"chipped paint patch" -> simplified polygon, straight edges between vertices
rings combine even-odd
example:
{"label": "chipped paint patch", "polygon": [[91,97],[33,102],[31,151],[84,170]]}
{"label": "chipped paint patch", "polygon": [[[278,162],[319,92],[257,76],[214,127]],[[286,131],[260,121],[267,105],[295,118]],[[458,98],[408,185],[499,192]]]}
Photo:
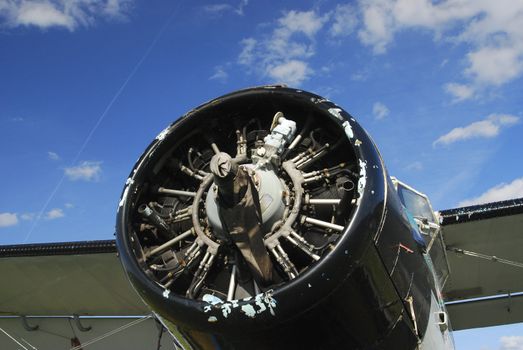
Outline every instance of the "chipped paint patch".
{"label": "chipped paint patch", "polygon": [[169,126],[163,130],[157,135],[156,139],[160,141],[163,141],[169,132],[170,128],[170,126]]}
{"label": "chipped paint patch", "polygon": [[338,119],[342,121],[344,120],[343,116],[341,115],[342,109],[338,108],[329,108],[328,111],[329,113]]}
{"label": "chipped paint patch", "polygon": [[227,318],[230,313],[232,312],[232,308],[230,303],[223,303],[225,304],[221,305],[221,310],[224,317]]}
{"label": "chipped paint patch", "polygon": [[362,143],[363,142],[358,139],[356,139],[355,143],[356,144],[354,145],[359,147]]}
{"label": "chipped paint patch", "polygon": [[[235,309],[239,308],[241,313],[250,318],[254,318],[258,314],[262,314],[268,310],[273,316],[275,315],[276,301],[272,296],[272,290],[255,295],[254,303],[248,303],[254,299],[250,297],[240,300],[233,300],[229,302],[224,302],[217,297],[209,294],[204,295],[202,299],[205,302],[209,304],[203,307],[204,314],[216,309],[220,310],[224,318],[227,318],[233,311]],[[240,302],[244,303],[240,308]]]}
{"label": "chipped paint patch", "polygon": [[256,312],[253,306],[249,304],[246,304],[241,307],[241,311],[246,315],[251,318],[254,318],[256,314]]}
{"label": "chipped paint patch", "polygon": [[358,191],[359,195],[357,200],[357,204],[358,206],[360,202],[363,195],[366,184],[367,175],[366,172],[367,163],[359,158],[360,174],[360,176],[358,182]]}
{"label": "chipped paint patch", "polygon": [[217,318],[215,316],[211,316],[208,318],[208,322],[212,323],[217,322]]}
{"label": "chipped paint patch", "polygon": [[167,299],[169,298],[170,290],[166,289],[165,289],[162,295],[163,295],[163,297]]}
{"label": "chipped paint patch", "polygon": [[126,181],[124,191],[120,200],[118,208],[121,208],[123,205],[128,195],[129,190],[130,186],[134,183],[134,180],[132,178],[128,178]]}
{"label": "chipped paint patch", "polygon": [[263,301],[262,300],[262,294],[258,294],[255,299],[255,302],[256,304],[259,308],[256,312],[259,314],[263,312],[267,309]]}
{"label": "chipped paint patch", "polygon": [[354,134],[351,126],[349,122],[349,121],[346,120],[342,125],[346,134],[349,139],[352,139],[354,136]]}
{"label": "chipped paint patch", "polygon": [[202,299],[204,301],[212,305],[216,305],[220,303],[223,303],[222,299],[219,298],[213,295],[209,294],[205,294]]}

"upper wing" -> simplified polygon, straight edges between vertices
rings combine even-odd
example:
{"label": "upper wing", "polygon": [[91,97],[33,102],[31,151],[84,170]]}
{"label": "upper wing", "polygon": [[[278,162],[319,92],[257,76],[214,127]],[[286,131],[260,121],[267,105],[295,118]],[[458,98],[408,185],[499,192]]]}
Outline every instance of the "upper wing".
{"label": "upper wing", "polygon": [[444,289],[444,294],[453,328],[457,330],[519,322],[523,322],[523,198],[481,205],[440,211],[442,231],[447,250],[448,259],[451,272]]}
{"label": "upper wing", "polygon": [[114,239],[109,241],[95,241],[5,246],[0,246],[0,275],[2,279],[2,288],[0,288],[0,315],[102,315],[106,316],[139,315],[150,314],[149,310],[131,287],[117,258]]}

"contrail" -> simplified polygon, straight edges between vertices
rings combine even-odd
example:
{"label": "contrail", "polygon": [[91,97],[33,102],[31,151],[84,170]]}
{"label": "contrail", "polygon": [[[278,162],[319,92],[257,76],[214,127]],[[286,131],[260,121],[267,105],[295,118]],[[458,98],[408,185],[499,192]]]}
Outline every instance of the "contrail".
{"label": "contrail", "polygon": [[[129,82],[149,55],[171,22],[178,9],[181,2],[178,2],[171,14],[160,29],[146,50],[114,95],[87,136],[79,150],[71,163],[72,167],[78,160],[96,131],[111,109],[113,105],[117,100],[124,90]],[[65,172],[64,173],[47,199],[42,207],[25,237],[22,243],[26,243],[47,209],[49,204],[54,197],[66,178]]]}

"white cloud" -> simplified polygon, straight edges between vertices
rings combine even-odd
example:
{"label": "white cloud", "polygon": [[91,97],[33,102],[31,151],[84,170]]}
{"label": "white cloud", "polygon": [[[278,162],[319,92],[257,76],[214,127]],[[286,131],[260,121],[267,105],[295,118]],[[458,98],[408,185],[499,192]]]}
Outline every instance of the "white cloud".
{"label": "white cloud", "polygon": [[80,165],[72,167],[65,168],[64,171],[69,180],[75,181],[77,180],[90,181],[94,181],[98,180],[101,172],[101,162],[91,161],[83,161]]}
{"label": "white cloud", "polygon": [[72,31],[81,26],[88,26],[93,24],[97,19],[102,18],[110,19],[113,18],[125,18],[133,0],[0,0],[0,20],[6,25],[10,27],[27,26],[32,26],[44,29],[55,27],[62,27]]}
{"label": "white cloud", "polygon": [[457,98],[455,102],[464,100],[486,88],[499,86],[523,75],[523,2],[510,0],[491,1],[487,0],[445,0],[441,1],[421,0],[358,0],[363,24],[358,31],[358,37],[363,44],[371,47],[376,54],[383,54],[393,41],[397,32],[410,29],[427,29],[433,33],[436,40],[443,38],[465,44],[468,51],[466,58],[467,64],[463,71],[463,76],[471,81],[468,85],[470,91],[456,85],[446,86],[446,90]]}
{"label": "white cloud", "polygon": [[224,82],[227,80],[228,76],[228,74],[222,66],[216,66],[214,69],[214,73],[210,78],[209,76],[209,80],[217,80],[223,82]]}
{"label": "white cloud", "polygon": [[257,40],[256,40],[252,38],[246,38],[248,39],[243,39],[240,43],[243,47],[241,52],[238,58],[238,63],[244,65],[248,66],[252,64],[255,58],[255,51],[257,44]]}
{"label": "white cloud", "polygon": [[213,14],[220,14],[223,12],[228,11],[233,9],[233,7],[229,4],[219,3],[221,4],[217,4],[207,5],[203,7],[204,11]]}
{"label": "white cloud", "polygon": [[229,4],[223,3],[208,5],[203,7],[204,11],[214,16],[221,16],[223,13],[228,12],[232,12],[237,14],[241,16],[244,15],[244,9],[248,4],[248,0],[240,0],[240,1],[237,7],[235,7]]}
{"label": "white cloud", "polygon": [[270,35],[260,39],[250,38],[241,40],[242,49],[237,61],[248,69],[256,72],[263,77],[268,77],[279,83],[284,83],[292,85],[299,85],[313,74],[314,70],[310,68],[308,60],[315,54],[315,39],[318,32],[322,29],[330,14],[321,15],[312,11],[290,11],[283,14],[277,21],[276,26]]}
{"label": "white cloud", "polygon": [[58,208],[55,208],[45,213],[45,219],[50,220],[52,220],[64,217],[65,215],[62,209]]}
{"label": "white cloud", "polygon": [[363,20],[363,28],[359,30],[358,35],[361,42],[366,45],[371,46],[375,54],[381,54],[385,52],[388,44],[392,41],[394,30],[394,17],[390,14],[392,2],[386,1],[362,1],[360,2]]}
{"label": "white cloud", "polygon": [[10,213],[6,212],[4,213],[0,213],[0,227],[7,227],[15,225],[18,223],[18,218],[16,213]]}
{"label": "white cloud", "polygon": [[278,82],[282,82],[286,83],[290,85],[299,85],[303,81],[307,79],[313,72],[308,66],[306,62],[297,60],[292,60],[281,64],[273,66],[268,68],[268,75],[274,79]]}
{"label": "white cloud", "polygon": [[[498,86],[503,84],[511,80],[520,75],[523,70],[523,50],[516,47],[484,47],[467,55],[470,64],[465,72],[479,83]],[[523,27],[523,20],[521,24]]]}
{"label": "white cloud", "polygon": [[373,114],[376,120],[381,120],[388,116],[390,112],[387,106],[380,102],[375,102],[372,109]]}
{"label": "white cloud", "polygon": [[357,12],[353,5],[348,4],[343,5],[337,5],[334,11],[334,22],[331,26],[329,32],[331,36],[336,37],[347,36],[351,34],[355,29],[358,23]]}
{"label": "white cloud", "polygon": [[295,10],[287,12],[285,16],[279,18],[278,23],[279,21],[280,26],[277,30],[279,34],[286,37],[291,35],[294,33],[303,33],[312,39],[316,33],[322,28],[325,21],[326,21],[326,17],[317,16],[319,15],[314,11],[308,11],[300,12]]}
{"label": "white cloud", "polygon": [[462,84],[454,83],[449,83],[444,86],[444,87],[447,93],[448,93],[454,96],[453,102],[459,102],[470,98],[474,96],[474,89],[470,86]]}
{"label": "white cloud", "polygon": [[65,208],[69,209],[74,208],[74,204],[70,203],[65,203]]}
{"label": "white cloud", "polygon": [[523,177],[511,181],[513,182],[507,184],[503,183],[499,184],[492,188],[491,188],[479,196],[474,198],[464,200],[459,203],[459,206],[468,206],[473,205],[493,202],[517,198],[523,197]]}
{"label": "white cloud", "polygon": [[419,171],[423,170],[423,164],[419,161],[415,161],[406,166],[405,169],[409,171]]}
{"label": "white cloud", "polygon": [[47,154],[48,154],[48,158],[51,160],[59,160],[60,158],[58,154],[54,152],[50,151],[48,151]]}
{"label": "white cloud", "polygon": [[455,128],[446,134],[438,138],[433,144],[434,147],[439,144],[446,145],[462,140],[465,140],[475,138],[492,138],[498,135],[502,127],[508,127],[515,124],[519,121],[519,117],[502,114],[491,114],[484,120],[474,122],[464,127]]}
{"label": "white cloud", "polygon": [[501,336],[500,341],[501,345],[500,350],[523,350],[523,336]]}
{"label": "white cloud", "polygon": [[33,220],[35,215],[32,213],[24,213],[20,215],[20,218],[25,221],[29,221]]}

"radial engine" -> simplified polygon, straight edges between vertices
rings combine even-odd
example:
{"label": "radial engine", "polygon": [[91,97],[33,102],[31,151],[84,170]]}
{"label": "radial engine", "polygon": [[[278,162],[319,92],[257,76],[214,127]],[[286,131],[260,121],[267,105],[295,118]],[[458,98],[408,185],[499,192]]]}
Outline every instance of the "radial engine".
{"label": "radial engine", "polygon": [[120,258],[134,288],[176,337],[182,348],[341,348],[385,347],[400,338],[407,343],[416,343],[421,327],[414,329],[412,318],[381,259],[375,244],[384,227],[387,205],[390,213],[400,212],[396,198],[387,204],[387,190],[391,185],[378,152],[369,136],[346,111],[324,98],[307,92],[278,86],[267,86],[238,91],[215,99],[192,110],[162,131],[141,156],[127,180],[119,205],[117,223],[117,242]]}

